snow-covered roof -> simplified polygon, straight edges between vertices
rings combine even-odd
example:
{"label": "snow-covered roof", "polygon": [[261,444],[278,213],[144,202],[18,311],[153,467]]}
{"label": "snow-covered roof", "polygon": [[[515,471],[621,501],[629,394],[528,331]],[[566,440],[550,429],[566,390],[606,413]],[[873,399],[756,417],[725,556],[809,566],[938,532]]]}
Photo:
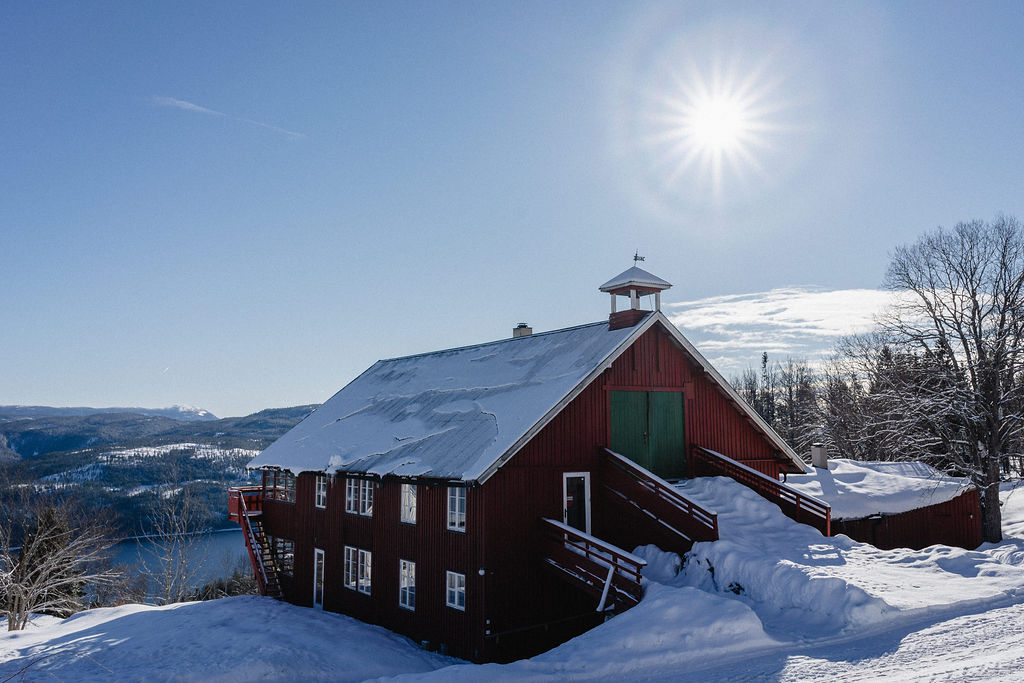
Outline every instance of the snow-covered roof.
{"label": "snow-covered roof", "polygon": [[632,285],[643,288],[659,290],[663,290],[672,286],[670,283],[644,270],[634,266],[600,286],[600,291],[605,292],[618,289]]}
{"label": "snow-covered roof", "polygon": [[250,462],[248,467],[277,467],[295,472],[350,472],[484,482],[642,334],[659,322],[689,355],[708,373],[792,463],[803,471],[804,465],[790,447],[768,427],[661,312],[652,312],[634,327],[610,330],[607,321],[471,346],[377,362]]}
{"label": "snow-covered roof", "polygon": [[833,519],[857,519],[876,514],[895,514],[951,500],[970,486],[968,480],[946,476],[928,465],[920,462],[869,462],[830,458],[828,470],[812,467],[812,473],[804,475],[790,475],[787,479],[788,484],[802,493],[824,500],[831,506]]}
{"label": "snow-covered roof", "polygon": [[607,321],[582,326],[414,356],[378,361],[249,463],[249,467],[275,466],[294,471],[342,471],[475,481],[514,447],[583,381],[612,362],[617,350],[628,345],[627,341],[647,325],[609,331]]}

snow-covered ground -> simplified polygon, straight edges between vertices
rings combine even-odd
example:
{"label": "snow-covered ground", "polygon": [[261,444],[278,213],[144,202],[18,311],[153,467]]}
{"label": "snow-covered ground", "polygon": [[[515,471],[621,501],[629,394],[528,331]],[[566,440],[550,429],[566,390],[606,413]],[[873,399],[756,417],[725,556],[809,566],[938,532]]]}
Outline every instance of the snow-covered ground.
{"label": "snow-covered ground", "polygon": [[542,655],[508,665],[470,665],[421,651],[411,641],[339,615],[317,612],[261,598],[239,598],[161,608],[134,606],[90,611],[64,621],[41,619],[26,632],[0,635],[0,680],[29,666],[27,680],[152,680],[354,680],[396,676],[402,680],[769,680],[1024,680],[1024,490],[1004,489],[1004,542],[973,551],[937,546],[921,550],[880,550],[844,537],[825,538],[812,528],[790,522],[772,505],[730,479],[697,479],[680,485],[685,496],[718,513],[722,541],[696,544],[686,563],[651,546],[634,551],[648,559],[646,596],[637,607]]}

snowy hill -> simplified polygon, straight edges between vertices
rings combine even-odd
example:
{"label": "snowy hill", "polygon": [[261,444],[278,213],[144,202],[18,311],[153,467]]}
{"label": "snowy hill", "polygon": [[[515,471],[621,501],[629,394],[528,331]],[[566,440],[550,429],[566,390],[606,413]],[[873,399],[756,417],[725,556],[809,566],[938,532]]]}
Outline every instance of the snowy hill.
{"label": "snowy hill", "polygon": [[936,545],[922,550],[881,550],[841,537],[828,538],[783,516],[777,508],[729,479],[692,480],[680,485],[687,497],[718,511],[723,541],[696,544],[684,565],[677,556],[647,546],[636,551],[648,558],[646,595],[637,607],[540,656],[507,665],[470,665],[424,652],[409,640],[348,618],[254,597],[156,608],[133,606],[90,611],[63,621],[43,618],[23,633],[0,635],[0,679],[28,667],[37,677],[70,680],[239,680],[351,680],[400,675],[399,680],[695,680],[874,680],[891,676],[903,680],[1019,680],[1024,667],[1024,488],[1004,490],[1005,541],[970,551]]}
{"label": "snowy hill", "polygon": [[84,416],[98,414],[134,414],[159,417],[164,417],[186,422],[214,420],[219,419],[214,414],[200,407],[176,405],[165,408],[113,407],[107,408],[77,407],[22,406],[0,406],[0,421],[22,419],[32,419],[52,417]]}

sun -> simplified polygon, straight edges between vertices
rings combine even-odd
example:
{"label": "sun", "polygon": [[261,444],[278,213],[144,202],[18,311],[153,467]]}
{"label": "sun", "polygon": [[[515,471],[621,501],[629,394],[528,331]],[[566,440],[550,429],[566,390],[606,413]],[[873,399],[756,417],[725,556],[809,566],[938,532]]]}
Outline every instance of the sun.
{"label": "sun", "polygon": [[661,82],[657,96],[651,99],[645,144],[653,162],[650,171],[667,196],[679,191],[720,201],[757,186],[771,174],[764,167],[765,158],[772,152],[780,131],[778,115],[786,106],[779,96],[776,80],[760,64],[743,71],[738,63],[730,63],[727,68],[700,69],[694,62],[680,69]]}
{"label": "sun", "polygon": [[694,103],[685,114],[684,132],[693,146],[711,154],[717,154],[734,151],[747,140],[750,133],[748,123],[749,114],[744,108],[743,103],[733,98],[721,96],[707,98]]}

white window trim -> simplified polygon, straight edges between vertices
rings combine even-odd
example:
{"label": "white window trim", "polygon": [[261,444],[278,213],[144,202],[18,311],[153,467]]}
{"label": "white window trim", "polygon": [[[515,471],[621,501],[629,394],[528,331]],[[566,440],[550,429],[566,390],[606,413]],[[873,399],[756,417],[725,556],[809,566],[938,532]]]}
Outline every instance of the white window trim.
{"label": "white window trim", "polygon": [[[360,549],[358,551],[358,592],[370,595],[372,588],[372,552]],[[364,566],[366,570],[364,578]]]}
{"label": "white window trim", "polygon": [[[317,609],[323,609],[326,587],[326,570],[325,551],[315,547],[314,554],[313,600],[313,607]],[[319,603],[317,600],[317,588],[318,578],[320,585]],[[318,567],[319,569],[319,577],[318,574]]]}
{"label": "white window trim", "polygon": [[346,490],[345,513],[358,514],[358,480],[349,476],[346,480]]}
{"label": "white window trim", "polygon": [[315,491],[315,507],[321,509],[325,509],[327,500],[327,474],[316,474]]}
{"label": "white window trim", "polygon": [[347,477],[346,484],[345,513],[356,514],[361,516],[372,517],[373,509],[375,482],[371,479]]}
{"label": "white window trim", "polygon": [[399,559],[399,606],[410,611],[415,611],[415,595],[416,581],[415,562]]}
{"label": "white window trim", "polygon": [[[416,484],[401,483],[400,508],[400,518],[401,522],[411,524],[416,524],[417,518],[417,496],[418,492]],[[409,504],[411,499],[411,505]]]}
{"label": "white window trim", "polygon": [[374,492],[374,481],[367,479],[359,479],[359,504],[358,513],[362,516],[372,516]]}
{"label": "white window trim", "polygon": [[[464,612],[466,609],[465,605],[466,599],[466,575],[456,572],[450,571],[446,571],[446,606]],[[458,605],[458,597],[461,593],[462,599],[462,605]],[[459,586],[461,578],[461,588]],[[453,585],[453,577],[454,579],[454,588]],[[453,601],[452,596],[455,596]]]}
{"label": "white window trim", "polygon": [[354,591],[358,588],[358,549],[352,546],[344,546],[344,556],[343,583],[344,587]]}
{"label": "white window trim", "polygon": [[[447,514],[446,519],[447,529],[463,533],[466,533],[467,515],[467,489],[464,487],[457,487],[449,486],[447,496]],[[462,511],[458,509],[458,500],[462,500]]]}
{"label": "white window trim", "polygon": [[585,533],[590,534],[592,525],[591,506],[590,472],[565,472],[563,475],[563,523],[568,524],[568,508],[567,501],[568,495],[567,480],[571,477],[583,477],[585,481],[585,500],[586,526]]}

